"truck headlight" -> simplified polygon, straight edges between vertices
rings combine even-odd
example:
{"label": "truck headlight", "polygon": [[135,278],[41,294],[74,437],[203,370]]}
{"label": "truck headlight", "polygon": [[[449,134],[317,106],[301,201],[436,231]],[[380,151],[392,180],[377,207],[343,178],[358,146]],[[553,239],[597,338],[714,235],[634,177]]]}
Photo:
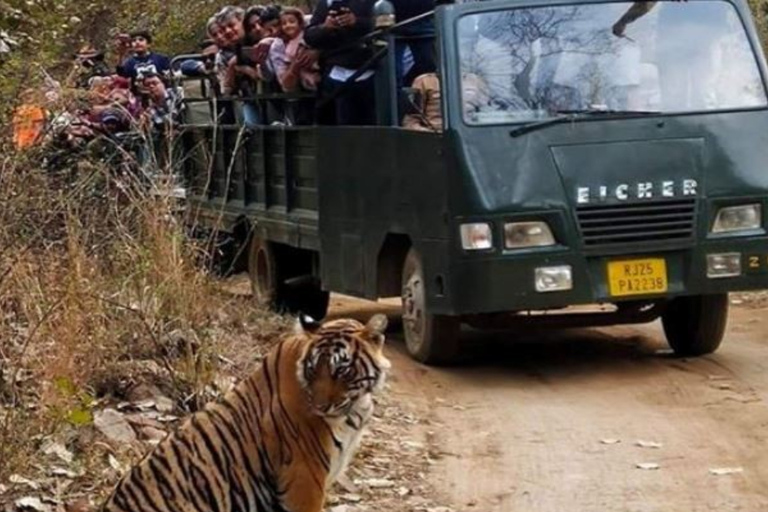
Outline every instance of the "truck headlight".
{"label": "truck headlight", "polygon": [[761,204],[753,204],[723,207],[718,210],[711,232],[714,233],[724,233],[744,231],[759,229],[762,227],[762,211]]}
{"label": "truck headlight", "polygon": [[522,222],[508,223],[504,225],[505,247],[509,249],[515,249],[533,247],[542,247],[554,245],[555,241],[551,230],[546,222],[536,221],[531,222]]}
{"label": "truck headlight", "polygon": [[486,223],[468,223],[460,225],[460,232],[462,247],[466,250],[486,250],[493,248],[493,238],[490,224]]}

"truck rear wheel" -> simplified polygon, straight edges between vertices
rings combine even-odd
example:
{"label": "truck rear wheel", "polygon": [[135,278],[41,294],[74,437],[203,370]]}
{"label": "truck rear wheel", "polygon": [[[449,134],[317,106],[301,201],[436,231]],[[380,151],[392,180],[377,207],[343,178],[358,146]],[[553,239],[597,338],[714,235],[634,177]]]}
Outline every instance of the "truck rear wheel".
{"label": "truck rear wheel", "polygon": [[404,336],[408,352],[415,359],[426,364],[448,364],[456,362],[460,357],[459,343],[460,323],[457,317],[431,314],[426,308],[426,299],[425,281],[421,257],[415,249],[411,248],[406,257],[403,268],[402,277],[402,312]]}
{"label": "truck rear wheel", "polygon": [[722,341],[727,323],[728,311],[728,294],[716,294],[675,298],[670,302],[662,316],[662,323],[668,343],[678,356],[697,356],[712,353],[718,348]]}
{"label": "truck rear wheel", "polygon": [[[299,250],[284,246],[265,240],[255,234],[251,239],[248,257],[248,268],[253,296],[258,303],[265,305],[277,312],[293,314],[304,313],[319,321],[327,315],[330,293],[322,290],[316,279],[296,279],[308,271],[303,264],[302,257],[307,255],[301,254]],[[293,280],[295,284],[286,284]]]}
{"label": "truck rear wheel", "polygon": [[274,244],[269,242],[258,236],[254,235],[251,239],[249,250],[248,269],[253,297],[259,303],[274,309],[278,309],[281,302],[280,276],[278,272],[278,266]]}

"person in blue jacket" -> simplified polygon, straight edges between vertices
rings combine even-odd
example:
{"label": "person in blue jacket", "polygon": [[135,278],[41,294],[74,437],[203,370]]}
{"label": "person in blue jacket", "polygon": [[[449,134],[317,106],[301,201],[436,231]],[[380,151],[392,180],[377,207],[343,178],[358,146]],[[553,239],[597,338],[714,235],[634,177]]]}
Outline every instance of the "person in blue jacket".
{"label": "person in blue jacket", "polygon": [[155,53],[151,51],[152,37],[148,31],[142,30],[131,32],[131,48],[133,55],[127,59],[118,67],[117,71],[119,75],[130,79],[134,84],[143,77],[148,74],[156,74],[164,76],[170,71],[170,59],[163,55]]}

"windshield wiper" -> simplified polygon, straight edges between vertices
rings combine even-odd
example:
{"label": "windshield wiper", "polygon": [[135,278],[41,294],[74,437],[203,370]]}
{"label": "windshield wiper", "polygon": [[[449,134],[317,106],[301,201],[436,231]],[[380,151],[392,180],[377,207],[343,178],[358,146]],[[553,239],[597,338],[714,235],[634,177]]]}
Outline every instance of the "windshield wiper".
{"label": "windshield wiper", "polygon": [[622,116],[631,115],[643,116],[652,115],[657,115],[662,113],[661,111],[643,110],[631,110],[609,109],[575,109],[571,110],[559,110],[555,112],[559,114],[573,115],[576,114],[588,116],[613,115],[618,115]]}
{"label": "windshield wiper", "polygon": [[610,117],[614,116],[621,117],[629,117],[655,115],[660,114],[660,111],[632,110],[589,109],[575,110],[560,110],[555,112],[558,116],[547,119],[522,125],[515,128],[510,131],[510,137],[516,137],[554,125],[602,116]]}

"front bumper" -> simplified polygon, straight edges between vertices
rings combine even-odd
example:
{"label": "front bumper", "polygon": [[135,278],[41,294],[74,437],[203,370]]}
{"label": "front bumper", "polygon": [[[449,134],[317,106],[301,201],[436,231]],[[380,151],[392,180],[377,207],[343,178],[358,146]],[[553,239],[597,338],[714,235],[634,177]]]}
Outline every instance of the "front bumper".
{"label": "front bumper", "polygon": [[[734,238],[702,241],[693,247],[685,249],[653,251],[650,247],[638,252],[605,256],[589,256],[571,249],[530,252],[526,254],[492,254],[470,257],[463,255],[450,262],[444,272],[446,285],[442,295],[433,290],[429,293],[428,302],[432,311],[438,314],[463,315],[558,308],[576,305],[620,302],[630,300],[652,300],[688,295],[697,295],[761,289],[768,289],[768,238],[763,236],[754,238]],[[666,293],[625,296],[612,296],[609,290],[607,266],[609,261],[625,260],[635,258],[665,258],[667,271],[668,288]],[[570,290],[544,293],[536,291],[534,277],[536,267],[571,265],[574,287]],[[707,254],[741,252],[741,276],[714,279],[707,277]]]}

